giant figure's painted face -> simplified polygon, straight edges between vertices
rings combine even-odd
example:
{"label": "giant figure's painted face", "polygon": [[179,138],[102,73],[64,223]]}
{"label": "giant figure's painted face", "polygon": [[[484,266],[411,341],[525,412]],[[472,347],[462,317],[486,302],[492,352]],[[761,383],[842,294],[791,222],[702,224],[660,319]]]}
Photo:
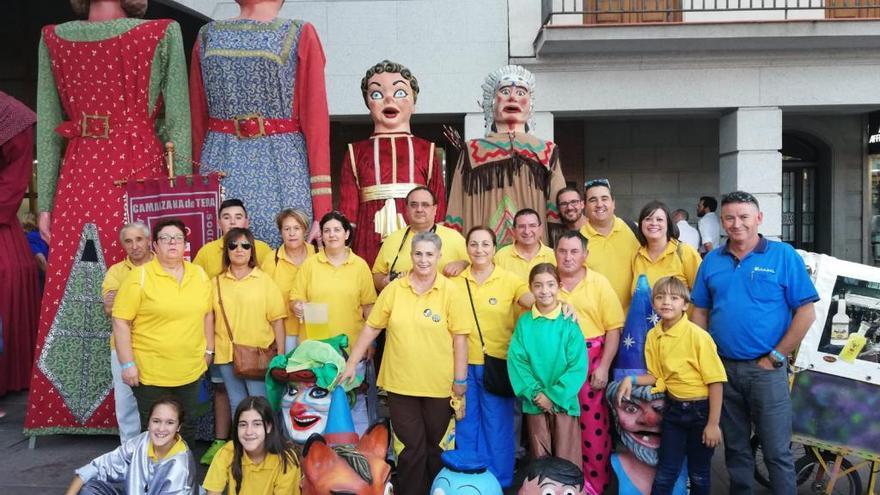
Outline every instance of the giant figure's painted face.
{"label": "giant figure's painted face", "polygon": [[409,81],[399,73],[383,72],[374,75],[368,80],[366,97],[368,106],[374,125],[374,132],[379,133],[402,132],[410,132],[410,120],[414,111],[415,103],[414,92]]}
{"label": "giant figure's painted face", "polygon": [[296,382],[289,382],[286,386],[284,394],[281,399],[282,419],[288,435],[294,442],[302,444],[314,433],[323,433],[326,428],[331,401],[331,393],[326,389],[316,386],[312,383]]}
{"label": "giant figure's painted face", "polygon": [[[651,394],[651,387],[645,386],[639,386],[633,388],[629,399],[623,399],[619,404],[613,399],[609,400],[615,424],[622,442],[626,448],[630,451],[641,461],[651,466],[656,466],[658,461],[658,450],[660,445],[662,416],[665,404],[664,394]],[[615,398],[619,382],[611,382],[606,391],[609,397]]]}
{"label": "giant figure's painted face", "polygon": [[493,108],[495,125],[499,132],[525,132],[525,126],[531,114],[531,95],[527,87],[518,85],[508,85],[499,88],[495,93]]}

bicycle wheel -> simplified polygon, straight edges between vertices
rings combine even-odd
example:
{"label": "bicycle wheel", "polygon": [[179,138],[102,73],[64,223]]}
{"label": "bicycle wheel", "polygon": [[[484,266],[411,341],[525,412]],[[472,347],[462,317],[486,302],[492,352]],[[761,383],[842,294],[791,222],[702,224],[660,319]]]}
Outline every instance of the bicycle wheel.
{"label": "bicycle wheel", "polygon": [[[821,451],[820,453],[829,470],[823,469],[812,449],[807,449],[806,455],[797,459],[795,464],[795,468],[798,484],[809,483],[810,493],[819,494],[824,493],[831,480],[831,471],[837,455],[827,451]],[[844,477],[837,479],[831,493],[838,495],[859,495],[863,494],[861,477],[857,471],[852,471]],[[840,468],[841,472],[853,467],[852,463],[847,459],[843,457]]]}

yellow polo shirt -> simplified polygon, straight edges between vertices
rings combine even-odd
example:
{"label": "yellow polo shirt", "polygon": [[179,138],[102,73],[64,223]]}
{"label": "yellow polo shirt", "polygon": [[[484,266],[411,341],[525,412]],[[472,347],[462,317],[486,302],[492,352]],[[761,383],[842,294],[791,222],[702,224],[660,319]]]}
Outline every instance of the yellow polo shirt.
{"label": "yellow polo shirt", "polygon": [[[377,296],[369,267],[363,259],[350,250],[347,259],[338,267],[331,263],[322,249],[318,254],[307,259],[300,268],[289,295],[289,300],[316,303],[324,303],[328,305],[330,337],[344,332],[349,338],[349,348],[355,344],[364,324],[362,306],[375,303]],[[300,342],[310,339],[303,323],[300,335]]]}
{"label": "yellow polo shirt", "polygon": [[[276,340],[271,322],[287,317],[287,306],[280,290],[271,277],[256,266],[250,273],[241,279],[236,279],[228,270],[213,280],[213,304],[215,327],[215,364],[225,364],[232,361],[233,349],[223,312],[228,319],[235,343],[258,347],[268,347]],[[220,305],[220,294],[223,300],[223,309]]]}
{"label": "yellow polo shirt", "polygon": [[386,328],[386,344],[377,384],[389,392],[409,396],[443,398],[450,396],[454,373],[453,334],[468,335],[475,327],[467,298],[452,281],[438,274],[434,284],[428,291],[420,295],[413,290],[408,277],[396,279],[381,292],[366,323],[376,329]]}
{"label": "yellow polo shirt", "polygon": [[240,490],[236,491],[236,483],[231,470],[231,466],[234,455],[234,447],[233,442],[229,442],[218,451],[211,463],[202,486],[205,490],[233,495],[237,493],[243,495],[272,495],[279,494],[300,495],[301,468],[292,461],[287,463],[286,472],[279,454],[267,453],[263,461],[259,464],[253,464],[247,455],[243,454],[241,458],[242,476],[242,485]]}
{"label": "yellow polo shirt", "polygon": [[[527,284],[515,274],[496,265],[493,271],[482,284],[478,285],[471,272],[471,267],[466,268],[462,273],[451,280],[467,298],[468,292],[465,281],[469,282],[474,308],[475,308],[486,353],[493,357],[505,359],[516,322],[514,310],[520,297],[529,291]],[[475,323],[468,339],[468,364],[484,365],[483,346],[480,340],[480,334]],[[470,298],[466,308],[474,319]]]}
{"label": "yellow polo shirt", "polygon": [[[193,263],[202,267],[211,279],[223,272],[223,250],[225,249],[223,237],[202,246],[197,253]],[[265,271],[269,271],[268,264],[274,263],[273,252],[270,246],[264,242],[259,240],[255,240],[255,247],[257,259],[257,266],[261,267]]]}
{"label": "yellow polo shirt", "polygon": [[517,251],[514,243],[499,249],[494,256],[494,263],[498,266],[516,275],[522,280],[527,282],[531,269],[538,264],[543,263],[549,263],[556,266],[556,260],[554,251],[546,245],[541,244],[538,252],[531,260],[527,260]]}
{"label": "yellow polo shirt", "polygon": [[685,400],[708,397],[708,384],[727,381],[725,369],[717,353],[716,345],[710,334],[689,320],[686,314],[681,319],[667,330],[663,330],[662,321],[650,330],[646,336],[645,355],[648,372],[657,380],[652,392],[668,392],[676,398]]}
{"label": "yellow polo shirt", "polygon": [[628,308],[632,293],[631,289],[633,280],[632,261],[640,246],[636,236],[622,219],[615,217],[614,224],[609,235],[605,236],[599,233],[588,222],[579,230],[588,240],[588,256],[586,261],[587,267],[596,271],[607,277],[623,308]]}
{"label": "yellow polo shirt", "polygon": [[632,262],[632,270],[633,278],[630,291],[634,291],[638,276],[644,273],[647,277],[649,285],[653,287],[654,283],[662,277],[674,276],[686,284],[689,289],[693,287],[698,269],[701,262],[701,258],[696,249],[689,245],[674,239],[667,243],[666,249],[657,260],[651,261],[647,251],[647,247],[641,246]]}
{"label": "yellow polo shirt", "polygon": [[206,371],[205,356],[206,345],[204,322],[205,315],[212,310],[212,283],[202,267],[183,261],[184,273],[180,283],[163,269],[156,258],[149,262],[132,270],[123,282],[116,296],[112,312],[112,317],[132,321],[131,337],[135,363],[138,367],[140,383],[147,385],[170,387],[188,384],[197,380]]}
{"label": "yellow polo shirt", "polygon": [[576,314],[580,328],[585,339],[603,336],[607,331],[622,328],[625,321],[625,315],[622,307],[611,285],[605,276],[591,269],[587,269],[585,277],[570,292],[560,286],[559,299],[573,308]]}
{"label": "yellow polo shirt", "polygon": [[[414,233],[406,228],[402,228],[389,235],[383,242],[372,268],[372,273],[388,274],[396,256],[397,260],[393,267],[395,272],[408,272],[412,269],[411,250]],[[453,261],[468,260],[465,240],[460,233],[437,223],[435,232],[440,238],[442,243],[440,260],[438,266],[438,273],[441,273],[446,264]],[[403,235],[407,234],[405,242]],[[400,246],[399,257],[397,251]]]}
{"label": "yellow polo shirt", "polygon": [[[300,268],[287,255],[283,245],[275,250],[269,262],[264,263],[263,269],[266,273],[270,274],[281,291],[285,302],[290,301],[290,292],[293,286],[296,275]],[[288,310],[288,316],[284,321],[286,335],[291,336],[299,335],[301,328],[298,318]],[[312,244],[306,243],[307,254],[306,259],[315,255],[315,250]]]}

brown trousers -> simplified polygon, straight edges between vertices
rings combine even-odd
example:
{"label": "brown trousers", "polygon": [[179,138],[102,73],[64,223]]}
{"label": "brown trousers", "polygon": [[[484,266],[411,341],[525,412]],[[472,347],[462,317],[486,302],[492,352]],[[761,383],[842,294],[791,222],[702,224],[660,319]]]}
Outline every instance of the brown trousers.
{"label": "brown trousers", "polygon": [[395,434],[404,446],[398,460],[396,495],[424,495],[428,493],[433,480],[442,468],[440,444],[448,426],[452,412],[448,398],[437,398],[415,397],[389,393],[389,403],[391,424]]}
{"label": "brown trousers", "polygon": [[533,457],[552,456],[559,457],[570,461],[580,467],[582,459],[580,443],[581,433],[577,417],[570,416],[564,413],[557,413],[551,414],[545,413],[540,415],[524,414],[528,430],[528,443],[530,451]]}

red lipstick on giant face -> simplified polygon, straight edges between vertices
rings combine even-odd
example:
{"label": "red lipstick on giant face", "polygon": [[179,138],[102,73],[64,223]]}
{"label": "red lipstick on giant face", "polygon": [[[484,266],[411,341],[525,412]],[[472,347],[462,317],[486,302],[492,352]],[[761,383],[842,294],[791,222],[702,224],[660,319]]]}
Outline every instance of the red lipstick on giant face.
{"label": "red lipstick on giant face", "polygon": [[290,410],[290,414],[294,430],[303,431],[313,427],[321,418],[315,415],[307,414],[307,410],[303,404],[297,402],[293,404]]}

